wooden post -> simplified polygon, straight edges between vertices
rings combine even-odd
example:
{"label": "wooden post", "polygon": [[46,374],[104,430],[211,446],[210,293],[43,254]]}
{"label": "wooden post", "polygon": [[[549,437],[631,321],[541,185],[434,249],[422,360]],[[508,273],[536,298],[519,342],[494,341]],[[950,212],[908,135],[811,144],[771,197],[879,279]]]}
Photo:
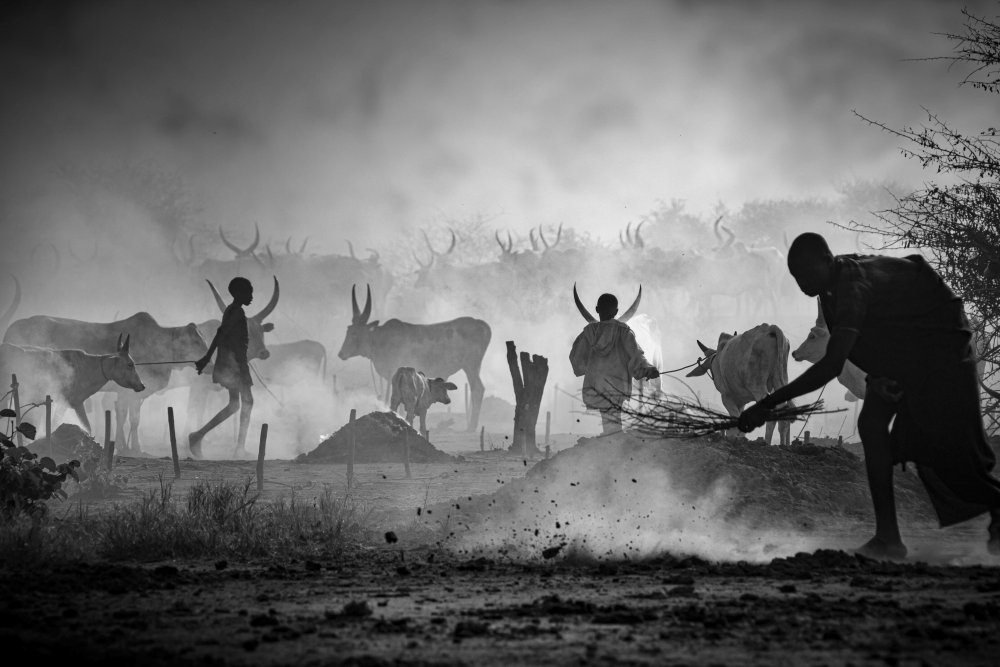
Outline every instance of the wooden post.
{"label": "wooden post", "polygon": [[544,442],[547,447],[550,442],[551,416],[553,414],[547,410],[546,415],[545,438]]}
{"label": "wooden post", "polygon": [[110,410],[105,410],[105,434],[104,443],[106,459],[106,468],[109,472],[112,467],[114,452],[114,442],[110,440],[110,432],[111,414]]}
{"label": "wooden post", "polygon": [[547,444],[545,448],[545,459],[551,458],[550,457],[550,446]]}
{"label": "wooden post", "polygon": [[838,435],[838,446],[839,448],[843,448],[843,437],[842,435]]}
{"label": "wooden post", "polygon": [[46,438],[49,444],[49,455],[54,458],[53,443],[51,437],[51,423],[52,399],[50,395],[46,395],[45,400],[45,428]]}
{"label": "wooden post", "polygon": [[12,393],[15,415],[15,433],[17,445],[19,448],[23,443],[23,437],[21,433],[17,428],[20,424],[21,420],[21,414],[19,397],[18,384],[16,374],[12,374],[12,384],[11,382]]}
{"label": "wooden post", "polygon": [[558,417],[558,412],[557,408],[558,404],[559,384],[555,382],[552,401],[552,407],[551,412]]}
{"label": "wooden post", "polygon": [[168,415],[168,420],[169,438],[175,479],[180,478],[180,470],[178,452],[176,438],[173,408],[168,406],[167,417]]}
{"label": "wooden post", "polygon": [[257,464],[256,470],[257,478],[257,489],[258,493],[263,493],[264,477],[264,465],[268,427],[268,423],[262,423],[261,428]]}
{"label": "wooden post", "polygon": [[350,412],[349,423],[349,440],[350,444],[347,474],[347,486],[349,490],[353,487],[354,467],[356,448],[356,434],[355,430],[356,410],[352,408]]}
{"label": "wooden post", "polygon": [[[539,355],[531,355],[522,351],[519,356],[513,341],[506,341],[508,366],[511,374],[516,402],[515,407],[514,430],[510,451],[515,452],[519,450],[526,459],[530,456],[540,456],[542,452],[537,448],[535,431],[543,393],[548,373],[547,359]],[[520,357],[520,369],[517,363]]]}
{"label": "wooden post", "polygon": [[406,428],[404,431],[404,464],[405,476],[407,479],[411,479],[410,459],[410,429]]}
{"label": "wooden post", "polygon": [[808,430],[804,432],[804,444],[809,444],[810,442],[810,435],[811,437],[810,430],[809,432]]}
{"label": "wooden post", "polygon": [[480,451],[483,452],[485,451],[484,444],[484,437],[485,427],[481,426],[480,436],[479,441],[480,447]]}

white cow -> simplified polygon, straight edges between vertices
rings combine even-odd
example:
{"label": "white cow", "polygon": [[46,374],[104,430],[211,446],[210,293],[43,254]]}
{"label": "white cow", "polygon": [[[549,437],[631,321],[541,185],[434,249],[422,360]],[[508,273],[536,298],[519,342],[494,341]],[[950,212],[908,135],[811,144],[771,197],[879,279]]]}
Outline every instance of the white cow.
{"label": "white cow", "polygon": [[415,417],[420,417],[420,432],[426,439],[427,435],[426,422],[426,413],[431,404],[438,402],[449,405],[450,401],[447,391],[458,389],[455,384],[442,378],[428,378],[421,372],[411,367],[399,367],[393,375],[391,381],[391,398],[389,404],[390,411],[395,412],[399,405],[403,405],[406,411],[406,419],[412,428]]}
{"label": "white cow", "polygon": [[[697,341],[700,348],[706,356],[687,376],[698,376],[710,373],[716,387],[720,392],[723,404],[732,417],[739,416],[744,406],[752,401],[759,401],[770,392],[787,384],[787,361],[790,345],[779,326],[764,323],[741,334],[720,333],[717,346],[714,350]],[[790,423],[782,420],[778,425],[780,445],[790,445]],[[767,422],[765,432],[765,442],[771,443],[775,422]],[[790,400],[785,406],[794,405]]]}
{"label": "white cow", "polygon": [[[824,357],[830,337],[830,333],[825,322],[822,310],[817,297],[818,312],[816,322],[807,337],[799,347],[790,354],[797,361],[807,361],[814,364]],[[866,373],[849,360],[844,365],[842,370],[837,379],[849,391],[845,395],[845,399],[851,402],[864,399],[866,388]]]}

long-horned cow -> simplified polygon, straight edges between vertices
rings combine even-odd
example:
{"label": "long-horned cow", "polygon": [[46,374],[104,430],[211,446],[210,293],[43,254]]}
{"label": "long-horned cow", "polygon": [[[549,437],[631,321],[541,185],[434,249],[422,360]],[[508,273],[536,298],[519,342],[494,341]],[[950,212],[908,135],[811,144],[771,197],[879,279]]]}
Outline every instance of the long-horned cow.
{"label": "long-horned cow", "polygon": [[[120,332],[127,332],[136,342],[132,345],[131,354],[138,364],[173,361],[178,364],[147,365],[143,373],[143,382],[145,389],[138,393],[127,391],[110,381],[105,381],[103,390],[118,392],[118,409],[116,413],[116,440],[120,447],[130,446],[140,451],[138,430],[141,405],[145,398],[166,388],[172,371],[183,368],[183,364],[206,355],[207,346],[194,323],[173,327],[162,327],[148,312],[139,312],[125,319],[107,323],[94,323],[64,318],[45,316],[34,316],[15,321],[6,331],[2,342],[17,345],[43,347],[58,350],[80,350],[92,354],[108,354],[116,352],[116,340]],[[124,423],[127,415],[130,421],[130,435],[127,441],[124,435]]]}
{"label": "long-horned cow", "polygon": [[434,403],[450,404],[449,390],[457,390],[457,385],[442,378],[429,378],[423,373],[411,367],[399,367],[393,375],[391,382],[391,397],[389,403],[389,410],[395,413],[400,403],[404,406],[407,421],[412,428],[415,417],[420,417],[420,433],[426,438],[428,434],[426,426],[426,416],[428,408]]}
{"label": "long-horned cow", "polygon": [[[470,390],[470,413],[467,417],[467,429],[476,430],[485,389],[480,376],[481,365],[492,335],[490,327],[485,321],[469,317],[461,317],[449,321],[431,324],[413,324],[392,318],[379,326],[378,320],[369,322],[372,306],[370,286],[367,290],[366,304],[363,309],[358,307],[354,285],[351,291],[353,316],[338,356],[342,361],[358,356],[370,359],[376,371],[388,384],[396,370],[401,367],[418,368],[428,376],[447,378],[461,370],[466,374]],[[385,397],[387,403],[390,397],[388,390]]]}
{"label": "long-horned cow", "polygon": [[[740,334],[720,333],[716,350],[712,349],[697,341],[705,357],[687,376],[692,377],[709,373],[721,396],[723,404],[730,415],[736,417],[747,403],[760,400],[771,391],[787,384],[787,361],[790,345],[779,326],[764,323]],[[790,426],[788,421],[778,422],[780,445],[788,445],[790,441]],[[765,441],[770,445],[775,422],[767,422],[765,432]]]}
{"label": "long-horned cow", "polygon": [[83,402],[111,381],[120,387],[135,392],[142,392],[145,387],[136,370],[134,361],[130,355],[130,335],[122,343],[120,335],[115,353],[102,355],[90,354],[78,349],[52,349],[7,343],[0,344],[0,377],[9,377],[13,374],[19,375],[19,389],[22,403],[39,402],[48,394],[58,401],[64,401],[76,414],[82,425],[89,431],[90,425]]}
{"label": "long-horned cow", "polygon": [[[806,361],[812,363],[816,363],[825,356],[830,334],[824,319],[822,308],[817,298],[818,310],[816,322],[801,345],[791,352],[792,358],[797,361]],[[837,379],[849,391],[845,397],[848,401],[864,400],[866,390],[866,373],[847,359]]]}

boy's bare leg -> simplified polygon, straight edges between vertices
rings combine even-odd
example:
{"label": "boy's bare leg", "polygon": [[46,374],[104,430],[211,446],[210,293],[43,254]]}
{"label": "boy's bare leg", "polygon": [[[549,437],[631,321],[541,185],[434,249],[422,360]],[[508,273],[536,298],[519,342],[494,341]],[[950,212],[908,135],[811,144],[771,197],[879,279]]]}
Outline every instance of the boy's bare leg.
{"label": "boy's bare leg", "polygon": [[223,408],[201,428],[194,431],[188,436],[189,448],[194,459],[201,459],[201,442],[204,436],[213,429],[234,414],[239,410],[239,392],[235,389],[229,389],[229,403]]}
{"label": "boy's bare leg", "polygon": [[240,406],[239,428],[236,446],[234,450],[234,459],[237,454],[242,457],[246,455],[245,443],[247,436],[253,404],[253,399],[250,387],[248,385],[240,388],[239,392]]}
{"label": "boy's bare leg", "polygon": [[907,550],[902,541],[898,525],[894,495],[892,457],[889,435],[889,424],[897,408],[883,399],[874,392],[868,392],[858,422],[858,431],[863,445],[867,475],[874,508],[876,527],[875,536],[857,550],[864,555],[889,558],[905,558]]}
{"label": "boy's bare leg", "polygon": [[989,511],[991,520],[988,531],[989,538],[987,544],[987,549],[990,554],[995,555],[1000,555],[1000,508],[994,508]]}

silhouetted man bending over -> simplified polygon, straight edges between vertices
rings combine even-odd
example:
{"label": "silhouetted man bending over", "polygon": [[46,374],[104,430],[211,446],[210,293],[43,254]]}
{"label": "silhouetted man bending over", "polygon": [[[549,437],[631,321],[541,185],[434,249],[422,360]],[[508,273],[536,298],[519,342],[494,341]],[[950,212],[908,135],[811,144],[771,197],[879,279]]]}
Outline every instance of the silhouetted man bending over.
{"label": "silhouetted man bending over", "polygon": [[659,371],[647,361],[630,327],[624,322],[614,319],[618,313],[618,303],[616,297],[610,294],[601,294],[596,305],[599,321],[589,323],[576,339],[571,350],[570,359],[575,375],[584,376],[583,401],[587,408],[599,410],[602,420],[602,430],[605,435],[621,431],[621,416],[622,404],[631,396],[632,379],[652,379],[659,376]]}
{"label": "silhouetted man bending over", "polygon": [[825,357],[787,385],[774,391],[741,415],[739,426],[745,432],[764,424],[766,410],[818,389],[837,376],[848,358],[867,373],[867,392],[858,422],[876,521],[875,536],[857,551],[875,557],[904,558],[907,552],[899,534],[893,490],[893,464],[914,461],[943,528],[989,512],[991,516],[987,546],[990,553],[1000,554],[1000,482],[990,474],[996,460],[983,431],[975,356],[971,343],[971,332],[961,301],[919,254],[902,258],[832,254],[823,236],[808,232],[797,237],[789,248],[788,267],[800,288],[807,296],[817,296],[831,333]]}
{"label": "silhouetted man bending over", "polygon": [[238,411],[240,415],[238,438],[233,456],[243,453],[253,402],[249,364],[247,359],[248,341],[247,319],[243,307],[250,304],[253,299],[253,289],[250,281],[242,277],[235,277],[229,284],[228,289],[234,300],[225,310],[220,325],[204,357],[194,363],[199,375],[211,360],[213,353],[218,352],[212,375],[213,382],[225,387],[229,393],[229,403],[202,427],[189,435],[189,447],[194,458],[201,458],[201,441],[206,434]]}

